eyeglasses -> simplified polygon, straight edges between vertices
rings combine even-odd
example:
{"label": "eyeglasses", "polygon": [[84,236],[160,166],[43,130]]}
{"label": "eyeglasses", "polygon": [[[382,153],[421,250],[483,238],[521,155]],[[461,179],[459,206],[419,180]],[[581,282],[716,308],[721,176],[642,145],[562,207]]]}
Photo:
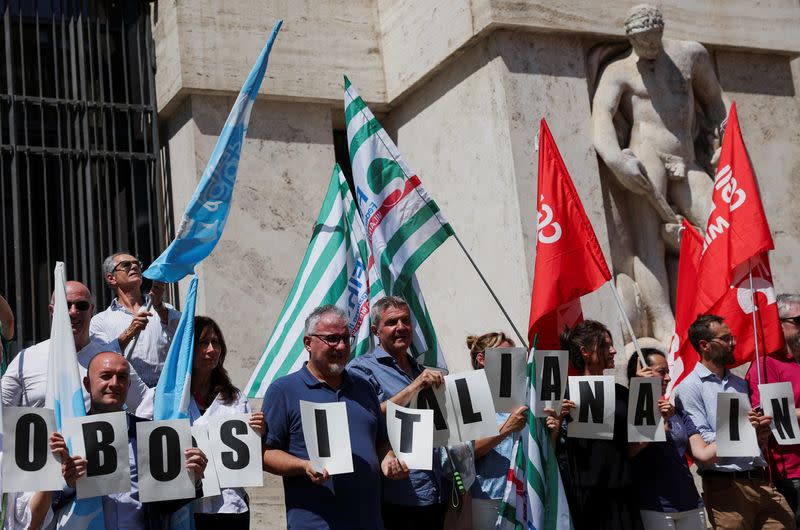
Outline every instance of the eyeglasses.
{"label": "eyeglasses", "polygon": [[68,310],[75,306],[78,311],[87,311],[90,307],[91,305],[89,301],[88,301],[80,300],[82,301],[72,302],[67,301],[68,309]]}
{"label": "eyeglasses", "polygon": [[791,322],[795,325],[799,327],[800,327],[800,315],[797,315],[797,316],[785,318],[781,318],[780,320],[786,322]]}
{"label": "eyeglasses", "polygon": [[711,341],[719,341],[725,343],[729,345],[734,343],[735,339],[733,335],[729,334],[722,336],[711,339]]}
{"label": "eyeglasses", "polygon": [[335,347],[341,342],[349,346],[351,342],[351,338],[350,334],[346,335],[330,334],[326,335],[318,334],[311,334],[311,336],[316,337],[330,347]]}
{"label": "eyeglasses", "polygon": [[110,271],[113,273],[120,269],[126,272],[130,271],[130,270],[135,264],[141,271],[143,267],[143,263],[137,259],[135,260],[123,260],[117,263],[115,267]]}

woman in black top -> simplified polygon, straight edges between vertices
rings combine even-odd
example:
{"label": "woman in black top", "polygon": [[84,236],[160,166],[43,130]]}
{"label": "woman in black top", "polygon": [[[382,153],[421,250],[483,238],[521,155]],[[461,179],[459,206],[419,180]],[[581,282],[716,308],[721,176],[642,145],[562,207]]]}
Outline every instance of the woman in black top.
{"label": "woman in black top", "polygon": [[[614,435],[612,440],[567,438],[567,422],[572,420],[566,416],[575,404],[567,398],[564,402],[561,415],[557,416],[552,412],[546,423],[553,436],[560,470],[575,530],[592,529],[634,530],[642,529],[627,442],[627,409],[628,389],[618,383],[615,387],[615,406]],[[614,368],[614,357],[616,353],[608,329],[598,321],[586,320],[563,333],[561,338],[562,348],[569,351],[570,364],[581,375],[603,375],[604,370]],[[650,375],[643,371],[642,376]]]}

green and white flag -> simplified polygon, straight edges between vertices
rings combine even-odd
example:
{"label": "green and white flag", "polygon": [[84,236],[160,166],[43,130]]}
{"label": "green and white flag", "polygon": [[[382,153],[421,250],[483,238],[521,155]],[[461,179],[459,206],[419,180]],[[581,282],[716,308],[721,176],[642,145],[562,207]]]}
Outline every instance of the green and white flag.
{"label": "green and white flag", "polygon": [[[350,331],[354,338],[352,353],[359,355],[367,352],[370,348],[369,329],[369,309],[365,261],[359,249],[359,236],[353,232],[361,226],[347,183],[337,163],[334,168],[324,201],[313,230],[311,239],[292,288],[260,360],[246,387],[246,393],[249,398],[263,397],[269,384],[276,379],[299,369],[308,356],[303,344],[303,328],[306,317],[318,306],[332,304],[348,311]],[[362,250],[366,250],[361,228]]]}
{"label": "green and white flag", "polygon": [[370,281],[370,298],[373,302],[386,294],[401,296],[409,302],[415,327],[412,353],[427,366],[446,366],[414,273],[422,262],[454,232],[434,201],[429,197],[420,180],[406,164],[396,146],[374,116],[349,80],[345,77],[344,97],[346,126],[356,199],[363,223],[369,252],[368,265]]}

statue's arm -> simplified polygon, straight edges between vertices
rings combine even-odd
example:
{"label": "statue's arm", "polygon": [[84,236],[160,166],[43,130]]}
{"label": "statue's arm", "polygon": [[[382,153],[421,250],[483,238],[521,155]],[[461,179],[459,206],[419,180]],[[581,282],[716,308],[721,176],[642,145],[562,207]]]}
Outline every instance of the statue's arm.
{"label": "statue's arm", "polygon": [[623,150],[619,144],[613,118],[617,110],[626,88],[625,82],[616,75],[611,65],[603,74],[598,84],[593,101],[592,122],[593,144],[597,152],[622,186],[627,189],[637,194],[650,193],[651,185],[645,174],[644,167],[628,148]]}
{"label": "statue's arm", "polygon": [[706,49],[702,45],[698,44],[695,53],[695,58],[692,77],[693,81],[693,89],[707,116],[718,128],[727,116],[727,110],[728,104],[716,75],[709,55]]}
{"label": "statue's arm", "polygon": [[619,144],[613,118],[618,108],[624,89],[623,83],[608,68],[602,75],[597,86],[593,100],[592,115],[592,127],[593,143],[597,152],[606,164],[613,170],[622,155],[622,150]]}

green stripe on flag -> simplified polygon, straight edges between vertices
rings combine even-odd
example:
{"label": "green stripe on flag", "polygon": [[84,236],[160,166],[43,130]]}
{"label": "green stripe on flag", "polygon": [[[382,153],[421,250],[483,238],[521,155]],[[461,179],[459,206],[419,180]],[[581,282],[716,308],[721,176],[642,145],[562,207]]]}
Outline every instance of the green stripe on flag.
{"label": "green stripe on flag", "polygon": [[363,143],[367,141],[370,137],[382,128],[380,123],[374,118],[372,118],[359,129],[355,134],[349,146],[349,150],[351,163],[353,162],[356,154]]}
{"label": "green stripe on flag", "polygon": [[350,102],[345,110],[345,121],[348,125],[353,117],[354,117],[364,109],[367,107],[360,95]]}
{"label": "green stripe on flag", "polygon": [[423,244],[418,247],[404,265],[394,282],[395,288],[401,289],[406,285],[421,263],[431,255],[450,235],[450,231],[446,230],[448,225],[444,225]]}
{"label": "green stripe on flag", "polygon": [[415,352],[415,357],[424,353],[425,356],[422,362],[423,365],[433,367],[437,366],[438,354],[438,345],[435,331],[431,323],[430,316],[426,308],[421,305],[417,294],[413,288],[413,284],[409,283],[408,287],[402,295],[407,302],[417,324],[420,328],[426,344],[427,350],[424,352]]}

